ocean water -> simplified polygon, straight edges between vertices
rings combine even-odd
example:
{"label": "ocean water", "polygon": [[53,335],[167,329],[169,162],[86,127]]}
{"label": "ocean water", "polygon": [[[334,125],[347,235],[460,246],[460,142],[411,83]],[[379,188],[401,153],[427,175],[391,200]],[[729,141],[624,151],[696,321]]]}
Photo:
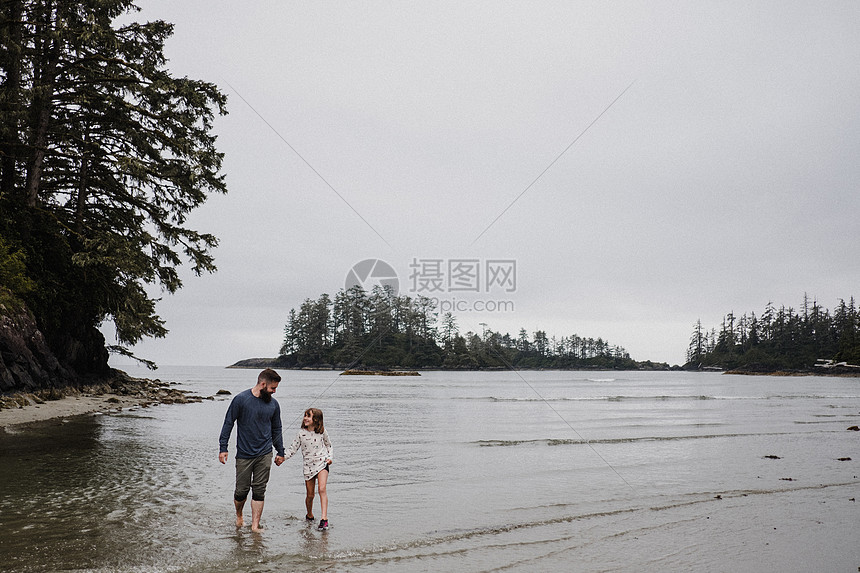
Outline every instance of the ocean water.
{"label": "ocean water", "polygon": [[[419,571],[733,571],[858,571],[860,560],[860,433],[846,429],[860,423],[860,378],[726,376],[716,373],[636,372],[425,372],[419,377],[338,376],[336,372],[284,371],[278,392],[287,443],[297,430],[303,409],[312,405],[321,408],[334,446],[334,462],[329,481],[329,531],[320,532],[304,523],[304,486],[298,457],[272,469],[260,535],[233,526],[234,432],[227,466],[217,462],[219,432],[230,397],[183,405],[168,405],[53,421],[19,434],[0,433],[0,571],[154,572]],[[201,367],[165,367],[153,374],[129,367],[129,374],[156,376],[205,397],[225,388],[234,394],[253,385],[257,371]]]}

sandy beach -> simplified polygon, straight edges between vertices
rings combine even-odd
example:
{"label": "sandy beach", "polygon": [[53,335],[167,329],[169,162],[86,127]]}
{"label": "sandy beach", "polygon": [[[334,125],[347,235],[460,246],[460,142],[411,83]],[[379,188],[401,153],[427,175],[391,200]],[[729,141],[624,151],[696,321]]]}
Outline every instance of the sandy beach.
{"label": "sandy beach", "polygon": [[115,412],[134,407],[148,406],[150,402],[147,398],[109,395],[90,395],[68,396],[58,400],[47,401],[18,408],[5,408],[0,411],[0,428],[25,424],[40,422],[53,419],[96,413],[106,413]]}
{"label": "sandy beach", "polygon": [[0,429],[16,427],[74,416],[113,413],[132,408],[144,408],[160,404],[200,402],[203,398],[175,388],[171,388],[169,384],[156,380],[132,378],[121,372],[117,377],[108,382],[79,390],[73,389],[65,389],[61,391],[64,395],[57,398],[58,391],[49,399],[37,394],[21,393],[2,397],[3,404],[0,408]]}

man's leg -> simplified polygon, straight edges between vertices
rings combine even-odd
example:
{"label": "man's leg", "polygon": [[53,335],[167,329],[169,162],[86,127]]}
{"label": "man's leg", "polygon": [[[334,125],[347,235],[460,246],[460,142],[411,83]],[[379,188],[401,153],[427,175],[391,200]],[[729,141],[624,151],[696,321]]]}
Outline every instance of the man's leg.
{"label": "man's leg", "polygon": [[263,509],[267,483],[269,479],[273,455],[271,453],[254,459],[251,482],[252,498],[251,502],[252,518],[251,530],[256,532],[263,530],[260,526],[260,521]]}
{"label": "man's leg", "polygon": [[249,492],[251,488],[252,464],[253,460],[236,458],[236,482],[234,494],[234,505],[236,512],[236,528],[244,527],[243,510]]}
{"label": "man's leg", "polygon": [[254,532],[258,532],[263,530],[260,526],[260,521],[264,505],[264,501],[259,499],[259,501],[252,499],[251,504],[252,524],[250,529]]}
{"label": "man's leg", "polygon": [[234,504],[236,512],[236,527],[239,528],[244,527],[243,508],[246,500],[239,501],[234,499]]}

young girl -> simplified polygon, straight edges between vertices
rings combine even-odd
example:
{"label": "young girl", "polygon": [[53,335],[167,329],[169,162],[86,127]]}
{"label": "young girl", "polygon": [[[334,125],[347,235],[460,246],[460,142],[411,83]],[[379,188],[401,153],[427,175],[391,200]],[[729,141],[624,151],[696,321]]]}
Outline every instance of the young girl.
{"label": "young girl", "polygon": [[297,436],[287,451],[284,459],[288,459],[301,448],[303,459],[303,471],[306,488],[306,521],[314,521],[313,511],[314,491],[316,483],[320,497],[321,511],[321,520],[318,527],[322,531],[328,528],[327,512],[328,502],[326,487],[330,464],[333,463],[333,448],[323,423],[323,412],[316,408],[309,408],[304,413],[303,422]]}

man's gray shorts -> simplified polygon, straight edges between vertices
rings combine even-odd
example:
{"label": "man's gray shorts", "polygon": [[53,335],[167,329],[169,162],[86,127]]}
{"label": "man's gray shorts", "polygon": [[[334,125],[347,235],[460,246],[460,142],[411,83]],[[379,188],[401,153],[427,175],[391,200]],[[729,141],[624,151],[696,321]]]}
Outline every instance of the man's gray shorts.
{"label": "man's gray shorts", "polygon": [[247,498],[249,491],[252,491],[252,501],[263,501],[265,497],[266,488],[270,475],[270,471],[273,457],[273,453],[271,453],[255,458],[236,458],[236,482],[234,495],[234,499],[240,502],[244,502]]}

